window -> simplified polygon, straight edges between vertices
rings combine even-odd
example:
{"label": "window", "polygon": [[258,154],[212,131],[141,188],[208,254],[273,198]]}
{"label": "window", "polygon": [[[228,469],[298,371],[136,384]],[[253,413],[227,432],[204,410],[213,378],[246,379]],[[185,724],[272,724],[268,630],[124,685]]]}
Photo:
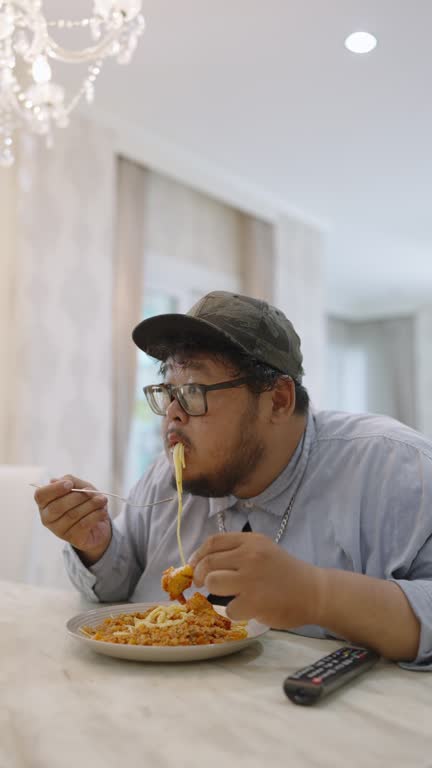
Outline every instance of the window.
{"label": "window", "polygon": [[[134,410],[129,441],[127,461],[125,475],[125,493],[127,494],[130,489],[163,449],[161,434],[161,418],[152,412],[146,401],[142,388],[148,384],[155,383],[159,380],[158,372],[159,363],[137,348],[137,372]],[[157,292],[153,292],[144,299],[142,315],[143,319],[159,314],[178,312],[179,298],[172,295]]]}

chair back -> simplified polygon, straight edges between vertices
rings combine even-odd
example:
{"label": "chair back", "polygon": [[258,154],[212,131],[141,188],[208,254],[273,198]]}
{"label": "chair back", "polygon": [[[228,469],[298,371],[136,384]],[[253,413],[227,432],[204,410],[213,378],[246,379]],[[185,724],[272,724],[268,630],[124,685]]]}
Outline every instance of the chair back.
{"label": "chair back", "polygon": [[42,466],[24,465],[0,465],[0,512],[2,551],[0,559],[0,579],[61,588],[71,586],[64,572],[62,556],[63,542],[42,526],[34,497],[35,489],[28,484],[44,485],[49,482],[48,470]]}

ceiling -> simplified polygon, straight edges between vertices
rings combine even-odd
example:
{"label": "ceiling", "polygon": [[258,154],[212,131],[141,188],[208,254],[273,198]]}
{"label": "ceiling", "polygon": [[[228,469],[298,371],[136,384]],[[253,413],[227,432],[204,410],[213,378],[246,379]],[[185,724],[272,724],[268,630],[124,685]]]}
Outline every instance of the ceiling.
{"label": "ceiling", "polygon": [[[109,63],[98,81],[93,114],[108,116],[114,126],[118,119],[195,157],[279,202],[282,209],[299,210],[325,226],[328,232],[325,262],[327,308],[335,314],[370,316],[405,312],[432,300],[432,0],[213,0],[142,0],[147,27],[132,62],[125,68]],[[378,46],[372,54],[360,57],[349,53],[342,44],[347,34],[363,28],[378,36]],[[66,0],[44,0],[49,17],[70,16]],[[74,0],[74,17],[89,14],[90,0]]]}

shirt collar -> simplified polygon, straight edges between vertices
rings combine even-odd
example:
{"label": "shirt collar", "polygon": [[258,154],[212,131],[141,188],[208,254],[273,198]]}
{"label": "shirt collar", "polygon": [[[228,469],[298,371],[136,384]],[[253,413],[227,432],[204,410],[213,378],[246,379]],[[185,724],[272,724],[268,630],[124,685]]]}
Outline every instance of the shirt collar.
{"label": "shirt collar", "polygon": [[259,508],[281,517],[284,513],[292,496],[296,493],[301,482],[305,471],[312,445],[315,439],[316,432],[314,416],[310,407],[307,419],[305,430],[292,457],[286,466],[270,485],[261,493],[249,499],[239,499],[232,495],[225,497],[209,499],[209,516],[211,517],[221,512],[234,507],[240,508]]}

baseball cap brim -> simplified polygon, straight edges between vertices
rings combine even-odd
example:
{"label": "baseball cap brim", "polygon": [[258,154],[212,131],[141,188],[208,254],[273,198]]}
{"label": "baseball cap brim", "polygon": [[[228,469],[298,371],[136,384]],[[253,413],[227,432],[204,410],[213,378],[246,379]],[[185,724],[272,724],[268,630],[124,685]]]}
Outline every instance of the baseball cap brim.
{"label": "baseball cap brim", "polygon": [[138,324],[132,332],[132,338],[137,347],[149,355],[160,360],[165,360],[170,353],[170,349],[174,350],[177,345],[190,342],[222,341],[247,353],[247,349],[228,334],[207,321],[182,314],[165,314],[151,317]]}

